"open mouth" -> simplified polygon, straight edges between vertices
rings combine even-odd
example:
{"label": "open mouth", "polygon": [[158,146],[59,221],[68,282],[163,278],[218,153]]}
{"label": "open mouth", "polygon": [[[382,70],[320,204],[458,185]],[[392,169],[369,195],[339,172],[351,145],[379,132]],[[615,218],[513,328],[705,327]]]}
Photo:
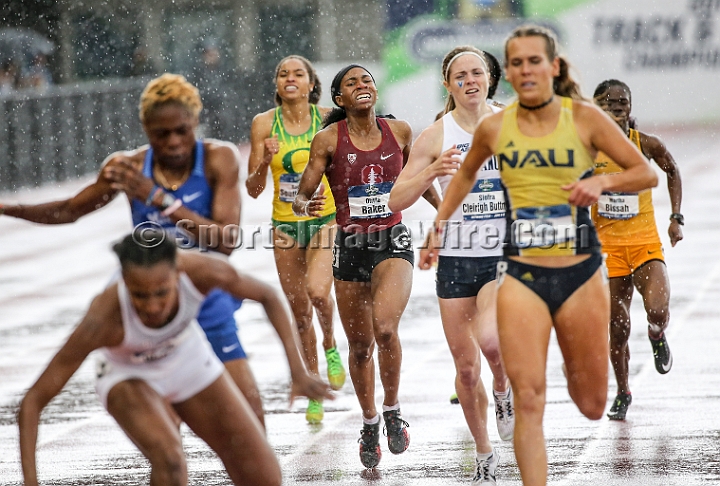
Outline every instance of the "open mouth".
{"label": "open mouth", "polygon": [[475,88],[474,89],[470,89],[466,91],[465,90],[465,94],[474,94],[479,92],[479,89]]}
{"label": "open mouth", "polygon": [[360,101],[371,100],[371,95],[367,93],[365,93],[358,95],[356,98],[356,100]]}
{"label": "open mouth", "polygon": [[294,92],[298,90],[298,87],[293,85],[288,85],[290,86],[286,86],[285,89],[286,92]]}

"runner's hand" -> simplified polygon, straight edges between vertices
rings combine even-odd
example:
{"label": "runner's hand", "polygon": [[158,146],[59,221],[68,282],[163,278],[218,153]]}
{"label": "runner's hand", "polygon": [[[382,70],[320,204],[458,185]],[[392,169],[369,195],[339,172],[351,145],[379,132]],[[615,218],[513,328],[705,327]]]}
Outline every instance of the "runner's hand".
{"label": "runner's hand", "polygon": [[454,146],[441,154],[428,168],[433,177],[448,176],[454,175],[457,171],[461,162],[460,155],[463,153]]}
{"label": "runner's hand", "polygon": [[280,147],[280,143],[276,134],[275,136],[270,138],[266,138],[264,141],[263,165],[269,165],[271,161],[273,156],[279,152]]}
{"label": "runner's hand", "polygon": [[420,251],[419,261],[418,265],[421,270],[427,270],[436,265],[438,260],[440,243],[439,242],[438,234],[434,229],[428,233],[424,244]]}
{"label": "runner's hand", "polygon": [[317,377],[306,372],[305,373],[292,379],[290,398],[290,405],[292,406],[295,398],[301,396],[316,400],[321,400],[325,399],[334,400],[335,397],[331,390],[330,386]]}
{"label": "runner's hand", "polygon": [[679,241],[683,239],[683,234],[681,225],[679,224],[677,220],[673,219],[670,224],[668,231],[672,247],[674,247]]}
{"label": "runner's hand", "polygon": [[322,212],[325,206],[326,196],[324,195],[325,189],[324,183],[321,183],[307,204],[306,211],[307,215],[311,217],[318,218],[322,216]]}
{"label": "runner's hand", "polygon": [[154,187],[153,181],[144,176],[140,170],[126,157],[118,157],[108,164],[103,169],[103,174],[111,183],[111,187],[116,190],[125,192],[130,199],[136,199],[141,201],[145,201]]}
{"label": "runner's hand", "polygon": [[602,180],[600,180],[600,176],[594,176],[577,181],[560,187],[563,189],[570,192],[568,202],[573,205],[582,207],[586,207],[596,203],[602,192],[603,188]]}

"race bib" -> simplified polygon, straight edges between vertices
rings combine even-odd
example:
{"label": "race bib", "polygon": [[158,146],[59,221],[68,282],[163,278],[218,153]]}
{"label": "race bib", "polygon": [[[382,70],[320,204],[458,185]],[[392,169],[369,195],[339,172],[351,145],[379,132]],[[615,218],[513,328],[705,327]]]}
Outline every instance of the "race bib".
{"label": "race bib", "polygon": [[389,217],[392,213],[388,207],[388,203],[390,192],[393,186],[393,182],[384,182],[376,184],[370,184],[355,186],[351,186],[348,190],[348,198],[349,210],[351,219],[378,218]]}
{"label": "race bib", "polygon": [[615,219],[622,220],[629,219],[639,214],[639,197],[637,193],[603,193],[599,198],[597,204],[598,215],[610,219]]}
{"label": "race bib", "polygon": [[556,245],[575,241],[576,227],[570,205],[557,205],[555,206],[521,208],[516,210],[516,218],[513,224],[514,247],[521,248],[551,247]]}
{"label": "race bib", "polygon": [[297,195],[298,191],[301,174],[281,174],[279,180],[279,197],[280,201],[292,203]]}
{"label": "race bib", "polygon": [[470,192],[464,199],[461,207],[464,220],[477,220],[500,219],[505,217],[506,207],[504,193],[499,179],[479,179],[475,184]]}

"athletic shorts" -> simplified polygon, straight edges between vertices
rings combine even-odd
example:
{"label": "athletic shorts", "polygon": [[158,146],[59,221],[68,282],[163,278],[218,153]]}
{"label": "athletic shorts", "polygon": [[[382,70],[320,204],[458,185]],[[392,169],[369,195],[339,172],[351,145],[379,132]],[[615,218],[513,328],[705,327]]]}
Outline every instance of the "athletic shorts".
{"label": "athletic shorts", "polygon": [[595,253],[585,260],[577,264],[566,267],[556,268],[541,267],[518,262],[510,259],[499,261],[498,266],[498,281],[501,285],[506,273],[521,282],[535,293],[547,304],[549,310],[552,316],[573,293],[593,276],[603,263],[602,255]]}
{"label": "athletic shorts", "polygon": [[501,258],[500,256],[482,257],[457,257],[441,255],[438,260],[436,279],[436,292],[438,297],[444,299],[475,297],[484,285],[496,279],[497,265]]}
{"label": "athletic shorts", "polygon": [[632,275],[636,270],[646,263],[653,260],[664,262],[664,251],[661,243],[652,243],[654,244],[632,245],[627,246],[615,245],[602,245],[602,251],[607,254],[606,263],[609,278],[622,277]]}
{"label": "athletic shorts", "polygon": [[295,240],[301,248],[307,247],[314,235],[324,226],[335,218],[336,212],[332,214],[318,218],[308,220],[288,222],[272,220],[272,225]]}
{"label": "athletic shorts", "polygon": [[246,359],[247,356],[239,340],[237,328],[234,324],[233,318],[233,326],[224,326],[217,328],[209,329],[205,331],[206,336],[213,350],[222,363],[237,359]]}
{"label": "athletic shorts", "polygon": [[167,356],[153,361],[138,363],[129,363],[114,359],[110,350],[104,348],[100,351],[96,364],[97,375],[96,390],[103,405],[107,410],[107,395],[116,384],[132,379],[144,381],[162,397],[173,403],[180,403],[194,396],[212,384],[224,372],[224,367],[213,351],[198,323],[193,322],[187,330],[188,333]]}
{"label": "athletic shorts", "polygon": [[343,281],[360,282],[370,282],[374,268],[383,261],[392,258],[404,259],[414,266],[414,253],[412,247],[412,240],[408,229],[403,223],[398,224],[375,233],[347,233],[338,228],[333,249],[333,275],[335,279]]}

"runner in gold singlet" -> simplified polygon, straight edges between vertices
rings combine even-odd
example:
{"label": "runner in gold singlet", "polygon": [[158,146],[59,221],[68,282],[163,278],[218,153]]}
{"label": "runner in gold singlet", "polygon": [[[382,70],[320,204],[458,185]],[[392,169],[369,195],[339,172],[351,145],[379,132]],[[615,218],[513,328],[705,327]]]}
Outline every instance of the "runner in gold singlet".
{"label": "runner in gold singlet", "polygon": [[[593,208],[593,218],[601,241],[610,279],[611,303],[610,339],[611,359],[617,382],[617,395],[608,414],[611,420],[624,420],[632,399],[628,376],[629,356],[628,342],[631,326],[629,310],[633,294],[633,287],[637,287],[642,297],[648,320],[648,332],[653,351],[656,370],[663,375],[671,370],[673,361],[664,332],[669,323],[670,286],[661,243],[656,224],[651,190],[645,190],[638,193],[604,193]],[[630,128],[631,94],[629,87],[621,81],[612,79],[600,83],[594,93],[595,102],[615,120],[631,141],[649,159],[653,159],[667,175],[667,182],[672,210],[668,232],[672,246],[683,238],[681,225],[685,222],[681,210],[682,189],[679,169],[672,156],[659,138]],[[613,174],[623,170],[604,153],[598,153],[594,170],[600,174]]]}
{"label": "runner in gold singlet", "polygon": [[[501,352],[514,395],[515,412],[514,449],[523,484],[527,486],[547,485],[547,458],[542,426],[545,404],[547,351],[551,332],[554,328],[565,363],[569,395],[585,416],[596,420],[602,417],[607,399],[608,367],[608,325],[610,314],[609,290],[603,274],[599,244],[588,209],[604,191],[638,191],[657,185],[657,177],[647,161],[616,125],[596,106],[581,100],[579,87],[568,74],[569,64],[558,55],[555,34],[542,27],[529,25],[516,28],[505,43],[506,76],[518,95],[518,100],[502,112],[484,118],[476,130],[468,155],[449,185],[437,216],[438,234],[444,231],[444,224],[470,191],[476,179],[476,172],[494,153],[497,157],[502,181],[506,188],[507,220],[505,259],[498,264],[497,318]],[[600,177],[592,176],[595,152],[599,150],[606,152],[626,170],[619,173]],[[429,245],[436,248],[441,240],[436,232]]]}
{"label": "runner in gold singlet", "polygon": [[[276,89],[275,100],[278,107],[259,114],[254,118],[251,129],[251,149],[246,185],[248,192],[255,199],[266,189],[268,166],[272,173],[274,188],[272,221],[275,233],[274,255],[281,285],[291,305],[300,335],[308,368],[318,374],[317,340],[312,321],[314,307],[323,333],[322,343],[327,359],[327,376],[333,389],[341,389],[345,380],[345,373],[333,334],[334,301],[330,294],[332,283],[331,231],[335,224],[335,206],[327,179],[322,180],[327,205],[318,218],[300,217],[293,214],[291,206],[297,192],[299,180],[308,162],[311,141],[320,127],[322,118],[329,109],[316,107],[322,87],[314,69],[308,60],[300,56],[293,55],[285,58],[277,65],[275,77]],[[309,423],[320,423],[324,414],[322,402],[310,400],[306,414]]]}

